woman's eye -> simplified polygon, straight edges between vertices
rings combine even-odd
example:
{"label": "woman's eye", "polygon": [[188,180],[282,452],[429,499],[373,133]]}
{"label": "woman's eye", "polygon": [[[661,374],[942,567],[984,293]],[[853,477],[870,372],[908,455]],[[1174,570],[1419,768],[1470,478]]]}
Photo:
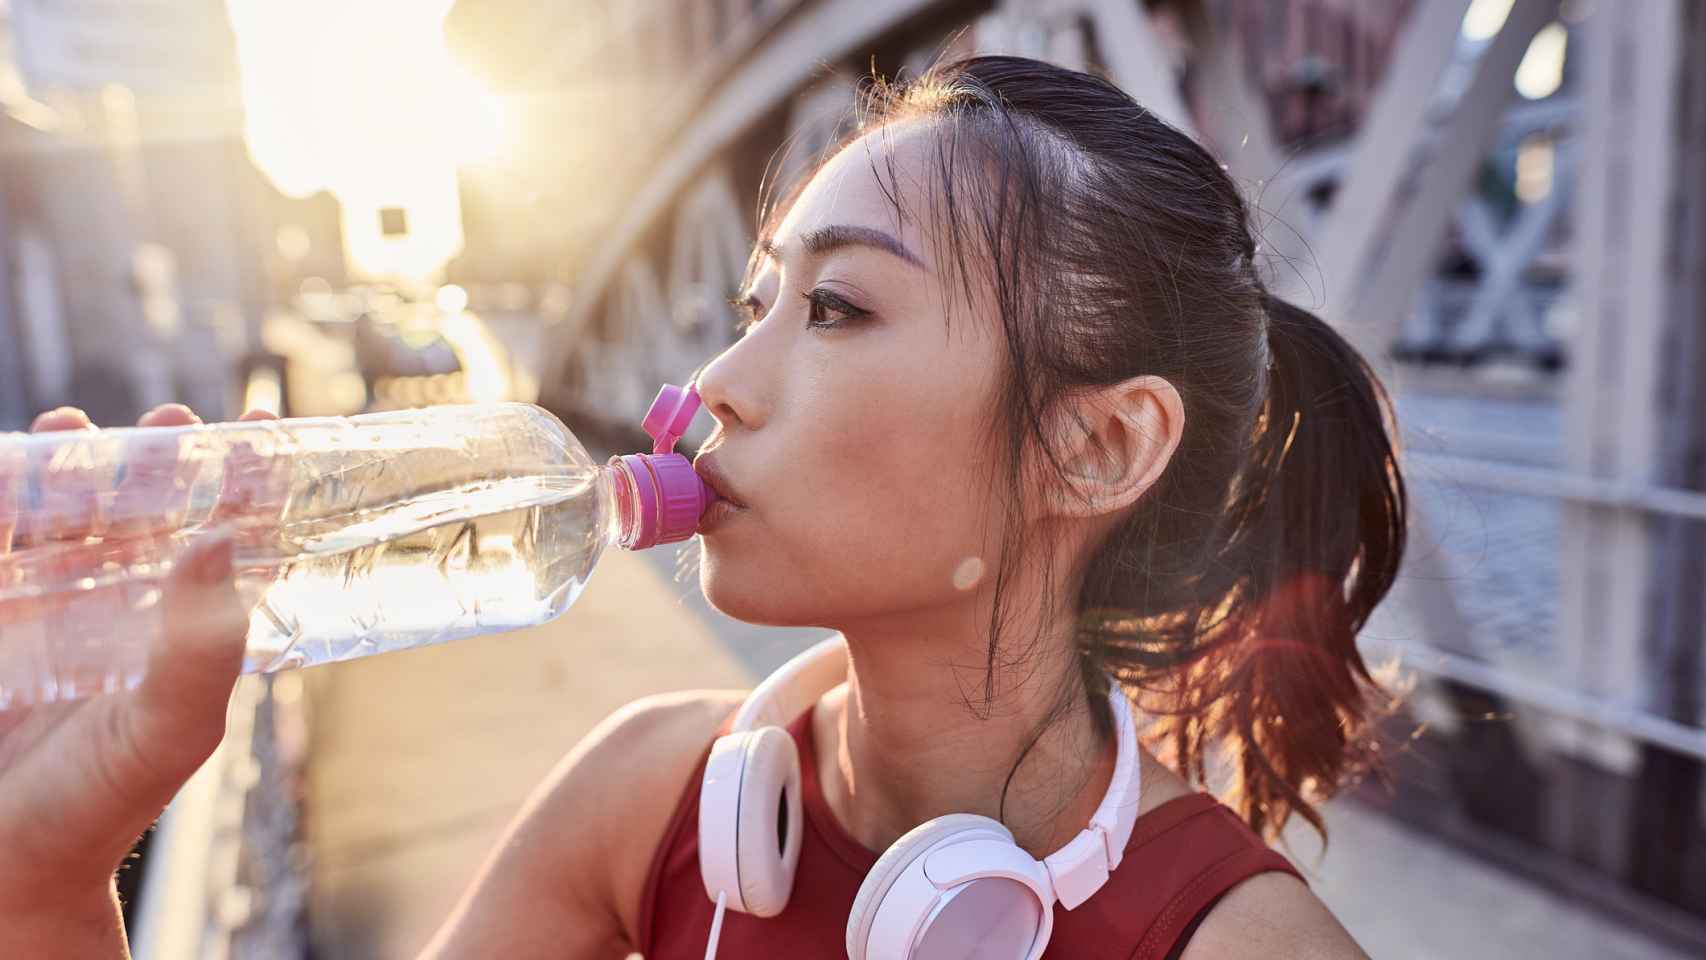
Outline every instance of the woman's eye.
{"label": "woman's eye", "polygon": [[869,315],[869,311],[855,306],[837,295],[823,288],[818,288],[802,295],[808,303],[808,326],[820,329],[833,329],[861,320]]}

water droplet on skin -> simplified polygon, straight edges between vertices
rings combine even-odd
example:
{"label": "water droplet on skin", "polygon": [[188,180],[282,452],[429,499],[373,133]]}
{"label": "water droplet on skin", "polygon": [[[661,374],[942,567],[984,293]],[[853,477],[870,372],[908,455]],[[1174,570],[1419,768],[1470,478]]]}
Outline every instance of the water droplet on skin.
{"label": "water droplet on skin", "polygon": [[972,556],[967,557],[958,564],[953,575],[953,583],[956,589],[962,591],[969,591],[978,585],[983,578],[985,566],[981,558]]}

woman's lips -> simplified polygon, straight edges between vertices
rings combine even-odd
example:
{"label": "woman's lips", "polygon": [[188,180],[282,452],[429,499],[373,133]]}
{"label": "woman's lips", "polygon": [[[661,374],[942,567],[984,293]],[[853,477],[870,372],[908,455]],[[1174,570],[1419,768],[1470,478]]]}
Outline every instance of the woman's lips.
{"label": "woman's lips", "polygon": [[744,509],[747,505],[734,488],[715,460],[708,456],[703,456],[694,462],[694,468],[700,477],[717,495],[720,499],[738,508]]}
{"label": "woman's lips", "polygon": [[746,511],[746,504],[734,490],[731,484],[714,459],[702,456],[693,464],[697,473],[719,498],[704,510],[699,520],[698,533],[705,534],[711,532],[734,517]]}
{"label": "woman's lips", "polygon": [[701,515],[698,523],[697,532],[702,535],[710,534],[734,518],[745,513],[746,509],[727,500],[720,499],[713,502]]}

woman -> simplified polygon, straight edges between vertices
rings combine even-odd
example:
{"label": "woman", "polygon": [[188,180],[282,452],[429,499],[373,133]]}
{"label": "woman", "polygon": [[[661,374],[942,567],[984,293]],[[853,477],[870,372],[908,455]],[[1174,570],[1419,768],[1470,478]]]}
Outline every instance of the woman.
{"label": "woman", "polygon": [[[1353,639],[1397,574],[1406,510],[1381,388],[1360,358],[1321,321],[1263,291],[1244,200],[1211,156],[1103,80],[1019,58],[980,58],[951,65],[903,88],[875,87],[860,129],[768,217],[741,296],[746,331],[697,381],[717,426],[696,464],[727,501],[703,526],[702,588],[717,608],[751,622],[832,627],[846,639],[847,678],[788,726],[802,760],[807,819],[792,899],[777,917],[730,914],[721,921],[720,956],[842,956],[842,927],[876,853],[931,817],[970,812],[999,820],[1028,855],[1041,858],[1079,834],[1117,777],[1106,677],[1115,677],[1145,722],[1135,827],[1122,860],[1083,908],[1057,912],[1048,957],[1362,957],[1362,952],[1284,860],[1260,844],[1296,813],[1322,829],[1314,806],[1372,759],[1370,724],[1379,695]],[[714,917],[699,877],[698,797],[707,754],[742,695],[704,692],[647,698],[617,713],[579,744],[529,803],[427,954],[434,956],[700,957]],[[182,566],[167,605],[196,669],[162,666],[137,693],[15,762],[0,793],[0,848],[25,852],[0,878],[0,900],[35,933],[81,957],[121,950],[108,878],[128,842],[213,744],[240,643],[236,628],[188,624],[191,610],[228,609],[228,553],[212,547]],[[1225,807],[1204,792],[1212,749],[1231,767]],[[93,758],[50,782],[23,780],[19,767]]]}

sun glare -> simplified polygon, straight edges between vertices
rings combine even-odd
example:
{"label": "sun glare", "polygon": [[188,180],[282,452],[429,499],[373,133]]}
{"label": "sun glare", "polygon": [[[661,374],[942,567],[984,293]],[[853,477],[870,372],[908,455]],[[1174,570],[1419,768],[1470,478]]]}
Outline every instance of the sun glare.
{"label": "sun glare", "polygon": [[344,206],[345,243],[352,266],[366,274],[426,278],[461,249],[463,239],[456,183],[457,167],[492,160],[505,145],[502,103],[451,60],[440,29],[451,0],[298,0],[287,5],[270,0],[230,0],[246,114],[246,139],[256,163],[284,193],[301,196],[328,189]]}

